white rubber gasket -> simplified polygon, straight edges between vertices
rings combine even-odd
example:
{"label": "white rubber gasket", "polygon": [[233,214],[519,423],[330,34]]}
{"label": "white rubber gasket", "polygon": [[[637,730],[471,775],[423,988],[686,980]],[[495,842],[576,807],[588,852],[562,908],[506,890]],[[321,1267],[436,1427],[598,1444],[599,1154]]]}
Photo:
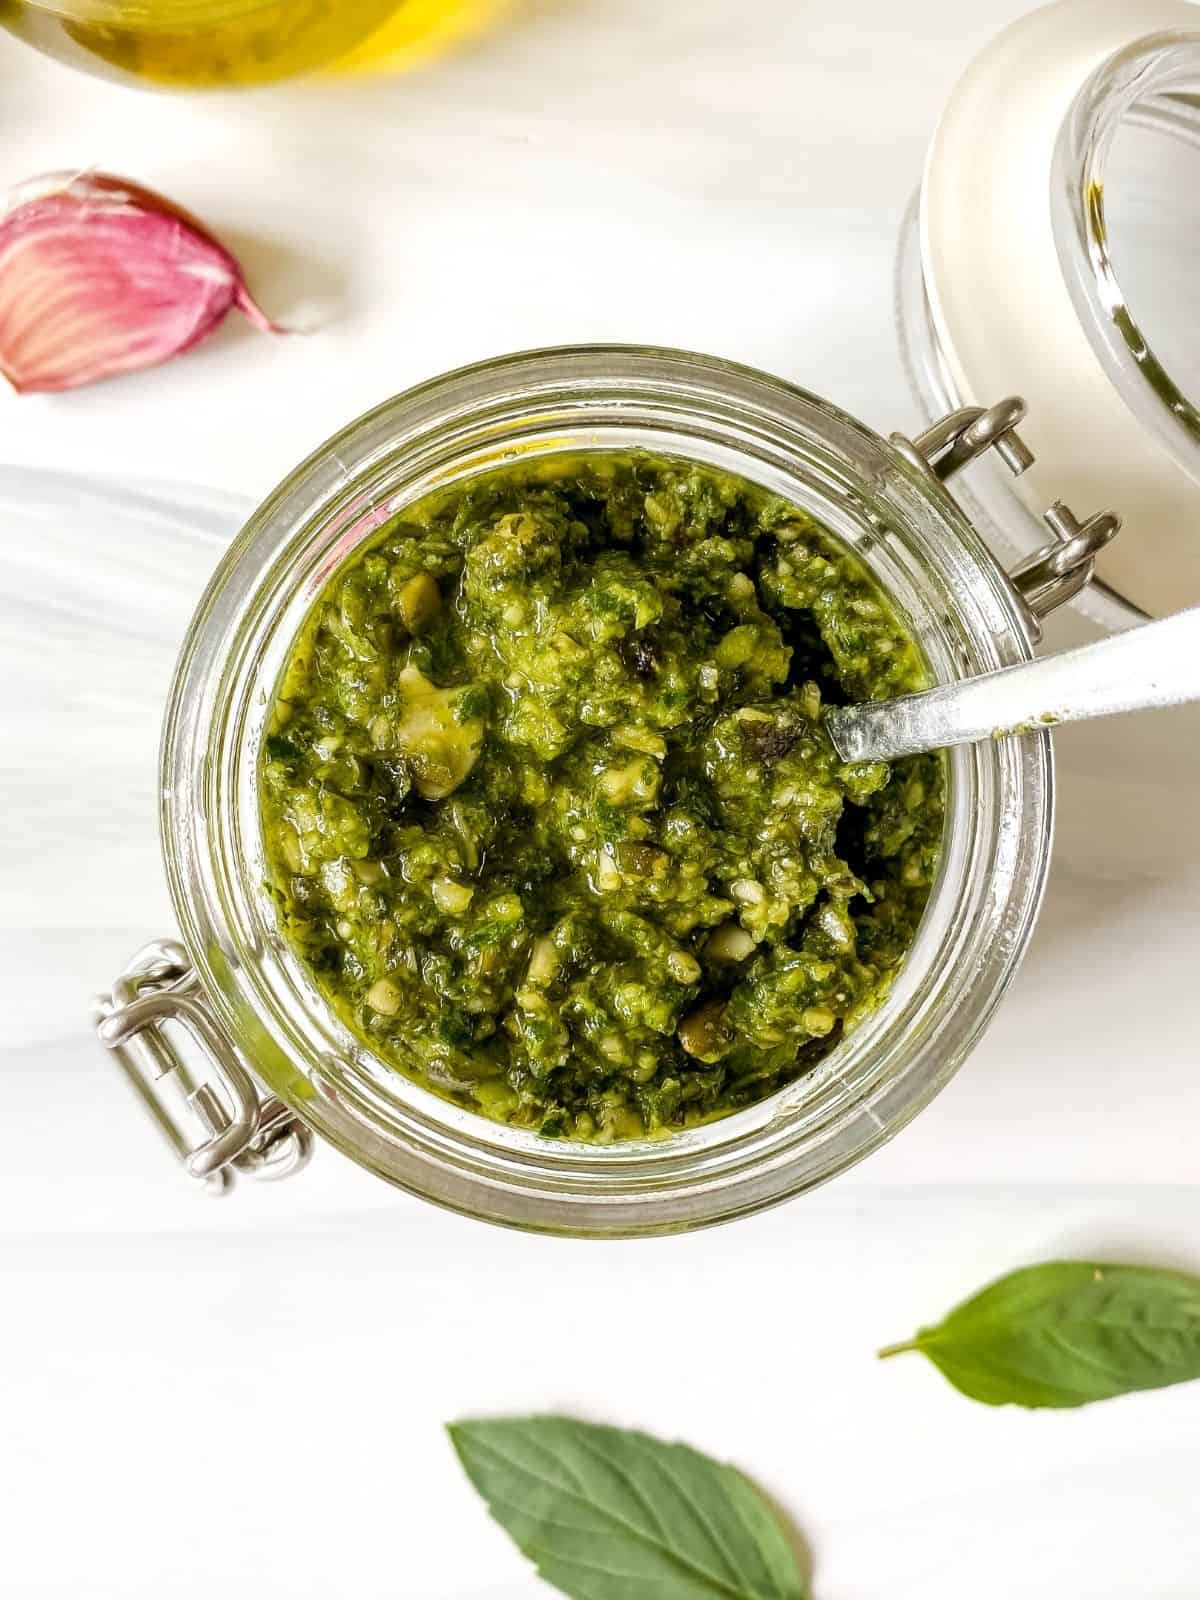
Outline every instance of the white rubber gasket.
{"label": "white rubber gasket", "polygon": [[1074,308],[1058,256],[1051,215],[1051,169],[1056,140],[1072,102],[1091,73],[1117,51],[1161,29],[1200,26],[1200,6],[1193,0],[1060,0],[1011,26],[976,60],[957,86],[939,122],[927,159],[921,198],[921,255],[927,295],[942,358],[964,400],[985,405],[998,394],[1020,393],[1030,405],[1022,430],[1038,460],[1014,486],[1021,500],[1037,514],[1059,498],[1081,516],[1112,509],[1123,518],[1124,530],[1097,560],[1098,575],[1125,599],[1157,616],[1200,601],[1200,486],[1135,417],[1102,364]]}

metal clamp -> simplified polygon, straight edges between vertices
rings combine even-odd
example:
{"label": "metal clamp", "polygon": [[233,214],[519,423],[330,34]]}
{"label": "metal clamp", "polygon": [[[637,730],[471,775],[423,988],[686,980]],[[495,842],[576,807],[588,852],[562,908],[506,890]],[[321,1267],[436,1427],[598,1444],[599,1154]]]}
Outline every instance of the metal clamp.
{"label": "metal clamp", "polygon": [[[1094,578],[1096,554],[1120,531],[1121,519],[1111,512],[1100,512],[1081,522],[1067,506],[1056,501],[1042,516],[1054,537],[1008,574],[1035,622],[1078,594]],[[1014,395],[988,408],[964,407],[946,415],[912,440],[894,433],[890,441],[909,460],[942,482],[989,450],[993,450],[1016,477],[1032,466],[1035,456],[1015,429],[1026,415],[1025,401]]]}
{"label": "metal clamp", "polygon": [[[279,1099],[263,1096],[216,1024],[185,949],[178,941],[154,941],[138,953],[107,995],[98,996],[92,1011],[98,1037],[114,1057],[190,1175],[216,1196],[230,1192],[237,1173],[264,1179],[284,1178],[304,1168],[312,1154],[312,1133]],[[193,1042],[209,1076],[199,1084],[163,1024],[177,1023]]]}

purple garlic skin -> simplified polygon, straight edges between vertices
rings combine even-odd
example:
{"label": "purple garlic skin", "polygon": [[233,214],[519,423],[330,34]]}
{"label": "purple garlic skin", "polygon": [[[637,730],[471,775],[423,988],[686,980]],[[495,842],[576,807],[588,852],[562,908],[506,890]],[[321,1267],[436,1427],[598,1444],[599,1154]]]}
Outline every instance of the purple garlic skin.
{"label": "purple garlic skin", "polygon": [[159,364],[203,341],[235,305],[259,330],[280,332],[252,298],[237,259],[192,216],[155,192],[106,173],[57,173],[20,186],[0,220],[0,372],[18,393],[63,391]]}

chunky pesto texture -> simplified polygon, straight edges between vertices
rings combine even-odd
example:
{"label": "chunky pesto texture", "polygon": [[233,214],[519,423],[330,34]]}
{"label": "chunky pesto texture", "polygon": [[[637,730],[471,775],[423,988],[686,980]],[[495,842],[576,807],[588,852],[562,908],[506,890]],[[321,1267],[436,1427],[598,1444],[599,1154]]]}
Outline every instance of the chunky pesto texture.
{"label": "chunky pesto texture", "polygon": [[678,1129],[755,1102],[808,1071],[884,996],[912,940],[936,867],[943,815],[941,758],[866,764],[841,763],[821,723],[825,705],[922,688],[926,676],[914,646],[874,580],[835,538],[796,507],[735,477],[690,463],[599,453],[507,468],[416,503],[334,576],[310,615],[276,691],[260,767],[264,834],[283,930],[339,1013],[382,1060],[457,1103],[549,1136],[603,1141]]}

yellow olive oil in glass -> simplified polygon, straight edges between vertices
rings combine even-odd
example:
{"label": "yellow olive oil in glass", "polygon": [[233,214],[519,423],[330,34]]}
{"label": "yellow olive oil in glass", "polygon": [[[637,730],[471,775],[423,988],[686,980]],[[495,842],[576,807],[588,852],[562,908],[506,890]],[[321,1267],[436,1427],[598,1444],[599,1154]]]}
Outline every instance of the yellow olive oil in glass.
{"label": "yellow olive oil in glass", "polygon": [[432,55],[482,27],[501,9],[506,0],[0,0],[0,22],[10,31],[49,54],[84,69],[164,87],[184,89],[246,86],[320,69],[395,70]]}

